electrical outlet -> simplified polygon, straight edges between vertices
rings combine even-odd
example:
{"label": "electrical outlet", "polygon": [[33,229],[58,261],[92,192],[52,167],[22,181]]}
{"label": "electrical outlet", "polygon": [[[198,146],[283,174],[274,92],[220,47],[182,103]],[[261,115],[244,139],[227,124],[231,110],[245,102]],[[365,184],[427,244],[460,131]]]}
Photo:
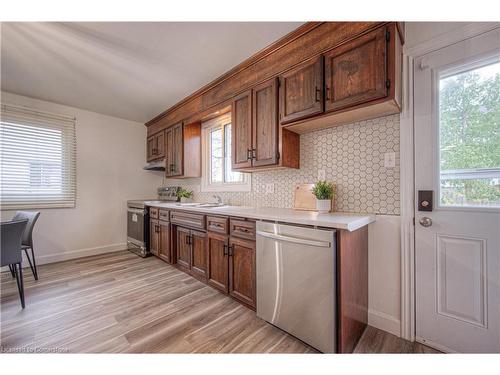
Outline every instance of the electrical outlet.
{"label": "electrical outlet", "polygon": [[396,157],[394,152],[388,152],[384,154],[384,167],[387,168],[394,168],[395,166],[395,157]]}
{"label": "electrical outlet", "polygon": [[318,170],[317,175],[318,180],[321,180],[322,181],[326,179],[326,177],[325,170]]}
{"label": "electrical outlet", "polygon": [[273,194],[275,190],[274,183],[269,183],[265,185],[265,193],[268,194]]}

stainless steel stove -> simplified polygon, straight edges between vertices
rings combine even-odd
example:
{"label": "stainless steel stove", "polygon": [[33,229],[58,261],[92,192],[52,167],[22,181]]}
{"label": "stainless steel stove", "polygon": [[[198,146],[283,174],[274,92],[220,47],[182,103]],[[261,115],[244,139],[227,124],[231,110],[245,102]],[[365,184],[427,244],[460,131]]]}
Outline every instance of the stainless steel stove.
{"label": "stainless steel stove", "polygon": [[131,200],[127,201],[127,248],[132,252],[142,257],[146,257],[150,255],[149,246],[149,212],[145,202],[149,201],[164,202],[175,202],[178,200],[177,193],[180,187],[162,187],[158,189],[158,198],[139,200]]}

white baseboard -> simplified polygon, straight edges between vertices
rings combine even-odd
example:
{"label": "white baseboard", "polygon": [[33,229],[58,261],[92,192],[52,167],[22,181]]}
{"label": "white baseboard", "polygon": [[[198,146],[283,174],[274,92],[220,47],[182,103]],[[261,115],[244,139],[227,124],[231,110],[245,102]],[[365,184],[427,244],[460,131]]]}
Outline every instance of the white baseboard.
{"label": "white baseboard", "polygon": [[401,336],[401,331],[400,320],[390,315],[377,311],[370,309],[368,312],[368,323],[369,325],[395,335],[399,337]]}
{"label": "white baseboard", "polygon": [[[58,262],[67,260],[80,258],[94,255],[98,255],[127,249],[127,243],[119,243],[117,244],[113,244],[102,246],[90,248],[74,250],[61,253],[55,253],[43,255],[38,255],[35,250],[36,263],[39,265]],[[29,264],[23,252],[23,268],[29,267]],[[6,266],[1,268],[2,271],[6,271],[8,269]]]}

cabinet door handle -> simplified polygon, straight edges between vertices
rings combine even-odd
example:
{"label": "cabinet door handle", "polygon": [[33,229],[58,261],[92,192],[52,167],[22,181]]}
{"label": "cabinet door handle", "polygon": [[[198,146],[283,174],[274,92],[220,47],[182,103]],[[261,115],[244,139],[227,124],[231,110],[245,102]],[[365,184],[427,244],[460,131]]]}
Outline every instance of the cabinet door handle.
{"label": "cabinet door handle", "polygon": [[228,246],[227,247],[227,253],[229,256],[233,256],[233,247],[234,246],[230,245]]}
{"label": "cabinet door handle", "polygon": [[252,149],[247,149],[247,160],[252,160]]}
{"label": "cabinet door handle", "polygon": [[188,234],[185,238],[185,244],[189,245],[189,236]]}
{"label": "cabinet door handle", "polygon": [[254,147],[252,150],[252,159],[255,160],[256,158],[256,150]]}
{"label": "cabinet door handle", "polygon": [[326,100],[329,101],[330,101],[330,87],[328,86],[326,86]]}
{"label": "cabinet door handle", "polygon": [[226,256],[228,255],[228,245],[224,244],[223,247],[223,255]]}
{"label": "cabinet door handle", "polygon": [[320,95],[321,93],[319,88],[317,87],[315,87],[315,100],[316,102],[320,102],[321,98],[320,100]]}
{"label": "cabinet door handle", "polygon": [[170,164],[169,166],[170,172],[174,172],[175,170],[175,164]]}

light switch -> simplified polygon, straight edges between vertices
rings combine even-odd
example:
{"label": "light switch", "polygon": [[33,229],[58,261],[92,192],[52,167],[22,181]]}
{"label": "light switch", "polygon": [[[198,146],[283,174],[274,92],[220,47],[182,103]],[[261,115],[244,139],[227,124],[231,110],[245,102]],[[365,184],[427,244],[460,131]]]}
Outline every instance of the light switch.
{"label": "light switch", "polygon": [[325,170],[318,170],[318,172],[317,176],[318,180],[322,181],[326,179]]}
{"label": "light switch", "polygon": [[274,183],[269,183],[265,185],[265,193],[268,194],[273,194],[275,190]]}
{"label": "light switch", "polygon": [[395,166],[395,161],[396,163],[395,157],[396,157],[394,152],[388,152],[384,154],[384,167],[387,168],[394,168]]}

